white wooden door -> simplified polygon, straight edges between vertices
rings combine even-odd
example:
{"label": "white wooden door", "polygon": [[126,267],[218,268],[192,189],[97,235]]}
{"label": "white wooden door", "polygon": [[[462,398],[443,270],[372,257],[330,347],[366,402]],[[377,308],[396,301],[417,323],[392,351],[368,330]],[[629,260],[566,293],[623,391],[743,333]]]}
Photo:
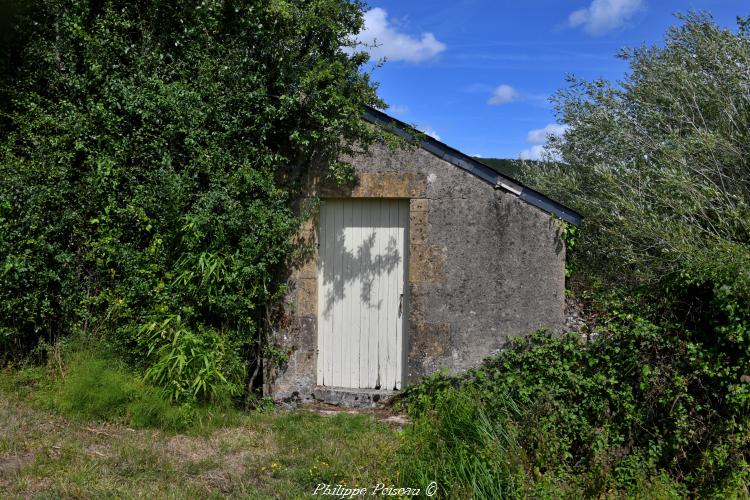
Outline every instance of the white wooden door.
{"label": "white wooden door", "polygon": [[319,299],[317,383],[326,386],[356,388],[401,389],[403,362],[403,336],[406,304],[404,295],[409,207],[407,200],[383,199],[347,199],[343,200],[324,200],[321,207],[319,225],[318,295]]}

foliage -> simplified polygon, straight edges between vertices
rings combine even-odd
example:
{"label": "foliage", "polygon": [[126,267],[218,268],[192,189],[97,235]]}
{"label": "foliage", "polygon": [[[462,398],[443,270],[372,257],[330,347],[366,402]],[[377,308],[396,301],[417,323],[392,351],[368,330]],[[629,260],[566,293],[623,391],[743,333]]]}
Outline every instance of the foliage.
{"label": "foliage", "polygon": [[155,360],[145,373],[145,380],[165,388],[170,399],[178,402],[183,401],[201,400],[217,402],[227,402],[234,396],[242,393],[243,387],[237,382],[244,379],[245,367],[239,352],[239,342],[229,335],[207,328],[194,332],[187,328],[178,315],[167,318],[160,323],[153,322],[145,325],[141,328],[139,340],[142,344],[141,349]]}
{"label": "foliage", "polygon": [[748,21],[740,18],[737,32],[719,28],[708,15],[692,14],[681,17],[682,24],[668,30],[664,47],[643,47],[621,51],[620,57],[630,62],[630,72],[619,85],[602,80],[588,82],[571,77],[569,87],[558,92],[553,100],[558,116],[567,129],[563,137],[550,137],[547,146],[550,162],[531,165],[524,169],[524,180],[580,210],[585,216],[581,240],[582,251],[575,253],[587,272],[625,285],[661,287],[716,278],[729,280],[715,283],[717,289],[726,284],[738,295],[748,291],[748,244],[750,237],[750,163],[750,91],[746,83],[750,77],[750,34]]}
{"label": "foliage", "polygon": [[[578,227],[564,221],[560,221],[560,235],[565,244],[566,252],[566,256],[574,252],[579,242],[579,231]],[[565,277],[570,278],[575,271],[575,260],[566,257],[565,270]]]}
{"label": "foliage", "polygon": [[488,166],[497,172],[512,178],[516,178],[520,177],[523,165],[520,160],[496,158],[475,157],[474,159]]}
{"label": "foliage", "polygon": [[291,208],[295,186],[284,184],[282,168],[328,163],[331,177],[345,179],[347,167],[336,160],[357,144],[366,145],[376,133],[361,121],[362,105],[380,105],[368,75],[359,71],[367,56],[342,50],[362,25],[362,5],[343,0],[205,1],[143,0],[139,1],[35,0],[13,14],[14,33],[0,39],[2,67],[11,68],[0,77],[0,350],[4,359],[30,351],[41,340],[50,343],[76,329],[109,338],[126,358],[148,370],[149,379],[162,385],[176,401],[235,397],[248,382],[242,365],[257,366],[258,343],[268,312],[284,293],[284,271],[294,254],[292,238],[303,218]]}
{"label": "foliage", "polygon": [[[636,495],[653,486],[680,493],[685,487],[696,493],[716,495],[730,491],[747,495],[745,487],[750,476],[747,453],[750,443],[747,429],[750,423],[746,407],[734,404],[730,392],[716,386],[699,358],[690,357],[691,344],[680,339],[681,332],[672,332],[636,316],[625,314],[611,318],[606,331],[587,344],[576,333],[559,338],[539,331],[526,340],[517,340],[499,356],[487,360],[483,366],[461,377],[438,376],[406,391],[407,404],[417,423],[409,432],[409,439],[421,443],[420,450],[449,446],[450,439],[438,433],[440,419],[449,419],[457,407],[471,402],[490,417],[490,424],[514,437],[513,446],[505,446],[504,452],[492,458],[496,471],[514,462],[521,471],[520,479],[505,478],[501,484],[519,495],[551,487],[558,492],[568,488],[577,495],[596,496],[612,490]],[[450,432],[462,443],[471,443],[470,436],[487,424],[477,415],[459,422]],[[474,466],[473,473],[461,481],[476,496],[482,469]],[[456,452],[427,460],[432,464],[459,464],[461,459]],[[419,463],[405,447],[405,470]],[[424,473],[439,477],[438,472],[422,465]],[[514,401],[517,409],[509,412],[508,401]]]}

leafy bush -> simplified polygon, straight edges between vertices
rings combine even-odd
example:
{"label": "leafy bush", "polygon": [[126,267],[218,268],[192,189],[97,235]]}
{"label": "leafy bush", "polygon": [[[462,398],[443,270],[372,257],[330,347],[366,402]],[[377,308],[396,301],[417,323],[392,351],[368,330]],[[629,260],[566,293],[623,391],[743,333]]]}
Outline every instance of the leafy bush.
{"label": "leafy bush", "polygon": [[145,352],[154,359],[145,374],[145,380],[166,388],[169,398],[177,402],[203,400],[224,403],[242,392],[245,369],[239,350],[240,346],[231,336],[210,329],[196,332],[189,330],[178,315],[168,318],[160,323],[150,323],[142,327],[140,341]]}
{"label": "leafy bush", "polygon": [[[364,53],[349,55],[342,49],[362,26],[362,5],[343,0],[289,1],[144,1],[35,0],[13,9],[12,33],[0,36],[0,118],[0,355],[5,359],[27,353],[42,340],[50,344],[73,331],[105,335],[129,361],[143,368],[178,401],[232,397],[245,385],[243,365],[257,366],[260,334],[267,312],[284,294],[284,273],[293,255],[292,238],[304,216],[292,206],[296,187],[285,183],[284,169],[316,163],[327,164],[332,177],[345,180],[348,170],[336,160],[356,143],[365,146],[375,133],[360,120],[363,104],[380,105],[368,74],[358,71],[368,58]],[[166,323],[171,325],[166,331],[149,327]],[[160,340],[147,333],[166,332]]]}
{"label": "leafy bush", "polygon": [[[607,329],[587,344],[575,333],[560,338],[539,331],[526,340],[516,340],[505,352],[462,377],[439,376],[406,391],[407,403],[418,423],[408,432],[417,440],[431,444],[421,446],[447,446],[445,435],[426,435],[421,427],[423,419],[434,413],[445,420],[454,409],[445,407],[446,401],[475,402],[492,420],[516,437],[517,447],[496,458],[496,468],[517,461],[526,472],[526,490],[540,488],[545,481],[564,484],[589,497],[614,489],[635,494],[654,481],[664,487],[681,489],[680,484],[695,492],[718,494],[727,489],[747,493],[742,485],[749,480],[750,414],[746,406],[737,404],[730,389],[723,389],[705,369],[699,349],[683,338],[684,331],[666,329],[637,316],[625,314],[610,319]],[[477,430],[482,418],[467,418],[453,431],[459,440]],[[518,411],[508,412],[508,400],[516,402]],[[406,466],[415,459],[407,454]]]}
{"label": "leafy bush", "polygon": [[704,358],[703,370],[714,372],[713,380],[738,401],[750,395],[750,385],[740,382],[750,363],[750,177],[750,101],[747,84],[750,61],[750,19],[738,18],[738,30],[721,29],[707,14],[680,16],[682,24],[669,30],[663,47],[642,47],[623,51],[620,56],[630,62],[630,72],[620,85],[601,80],[589,82],[572,78],[570,87],[559,91],[554,100],[560,121],[567,126],[564,136],[548,142],[551,162],[529,165],[523,171],[525,180],[586,214],[577,249],[569,254],[579,272],[575,278],[584,289],[598,282],[603,289],[616,288],[639,301],[638,307],[648,309],[646,316],[656,323],[676,323],[691,334],[693,355]]}
{"label": "leafy bush", "polygon": [[[618,85],[604,80],[588,81],[572,78],[570,86],[558,92],[553,101],[560,121],[568,127],[563,137],[552,137],[547,145],[551,162],[528,165],[522,171],[526,181],[586,214],[577,249],[569,254],[579,272],[576,279],[585,287],[596,281],[641,298],[644,306],[660,305],[658,312],[651,306],[651,317],[681,323],[691,330],[699,330],[708,350],[739,368],[750,361],[750,271],[750,101],[747,84],[750,61],[750,19],[739,18],[737,31],[721,28],[707,15],[695,13],[680,17],[681,24],[668,30],[664,46],[627,49],[619,55],[630,63],[630,73]],[[743,373],[733,373],[725,383],[737,384]],[[747,386],[737,386],[740,392],[750,391]]]}

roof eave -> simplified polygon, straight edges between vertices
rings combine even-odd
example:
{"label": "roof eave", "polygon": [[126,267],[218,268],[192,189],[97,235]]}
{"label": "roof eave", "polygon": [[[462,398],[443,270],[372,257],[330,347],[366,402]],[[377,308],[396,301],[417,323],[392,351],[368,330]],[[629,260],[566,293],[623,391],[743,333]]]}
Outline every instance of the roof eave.
{"label": "roof eave", "polygon": [[[550,214],[576,226],[580,225],[583,217],[575,211],[565,206],[509,177],[499,173],[477,160],[427,135],[419,134],[419,146],[438,157],[468,172],[498,189],[502,189],[517,196],[522,200]],[[365,107],[364,119],[373,124],[391,127],[393,132],[399,136],[410,141],[415,140],[416,134],[413,127],[374,108]]]}

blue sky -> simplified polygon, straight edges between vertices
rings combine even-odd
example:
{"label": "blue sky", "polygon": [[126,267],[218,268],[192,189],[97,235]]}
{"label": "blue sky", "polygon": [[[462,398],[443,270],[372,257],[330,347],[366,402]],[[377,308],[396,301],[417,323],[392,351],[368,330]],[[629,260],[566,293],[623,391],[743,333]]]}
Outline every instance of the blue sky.
{"label": "blue sky", "polygon": [[565,85],[565,75],[571,74],[588,79],[601,77],[613,80],[621,80],[627,69],[626,63],[614,57],[621,47],[661,43],[666,29],[677,22],[673,14],[694,9],[710,12],[721,26],[736,28],[736,15],[750,16],[750,3],[746,0],[534,0],[519,1],[464,0],[370,0],[365,29],[358,37],[364,42],[377,41],[378,47],[370,50],[374,58],[386,57],[387,63],[373,72],[374,79],[380,83],[379,94],[392,107],[386,112],[416,126],[467,154],[501,158],[536,157],[547,134],[559,132],[548,97]]}

